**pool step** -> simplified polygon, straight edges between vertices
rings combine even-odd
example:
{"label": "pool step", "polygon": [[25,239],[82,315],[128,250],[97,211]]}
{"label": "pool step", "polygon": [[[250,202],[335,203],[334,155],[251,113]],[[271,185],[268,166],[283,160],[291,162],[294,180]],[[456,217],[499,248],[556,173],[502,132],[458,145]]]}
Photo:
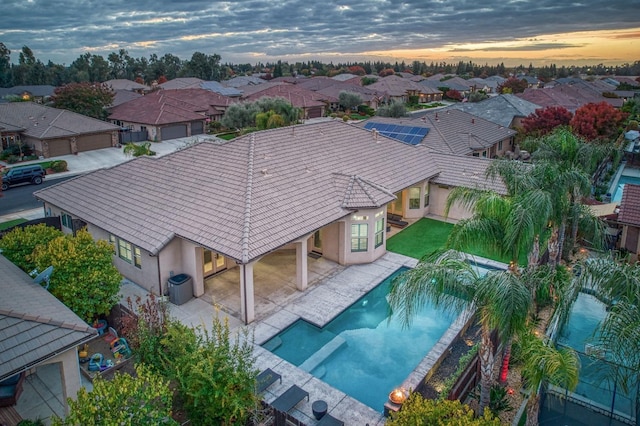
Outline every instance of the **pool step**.
{"label": "pool step", "polygon": [[272,352],[281,346],[283,342],[279,336],[276,336],[263,345],[264,348],[271,352]]}
{"label": "pool step", "polygon": [[303,363],[298,367],[306,372],[310,372],[316,368],[320,364],[329,357],[336,351],[346,344],[346,340],[340,336],[336,336],[316,352],[312,355]]}

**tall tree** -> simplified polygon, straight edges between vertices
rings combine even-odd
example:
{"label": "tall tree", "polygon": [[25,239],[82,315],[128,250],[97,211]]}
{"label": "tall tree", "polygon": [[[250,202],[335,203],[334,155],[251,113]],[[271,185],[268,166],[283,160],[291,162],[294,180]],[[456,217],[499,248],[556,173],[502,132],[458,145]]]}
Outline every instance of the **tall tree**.
{"label": "tall tree", "polygon": [[341,91],[339,94],[339,103],[348,113],[352,109],[362,104],[362,100],[361,96],[357,93],[345,91]]}
{"label": "tall tree", "polygon": [[481,377],[480,408],[481,414],[489,404],[490,388],[494,380],[493,373],[495,365],[494,350],[491,334],[495,328],[502,339],[509,339],[515,332],[524,328],[527,321],[531,300],[530,291],[517,275],[507,272],[490,272],[484,277],[479,276],[460,252],[449,251],[444,253],[436,253],[423,259],[415,268],[405,272],[395,279],[389,294],[389,303],[394,311],[409,328],[417,311],[426,303],[432,303],[435,307],[454,312],[460,312],[465,309],[474,308],[481,326],[481,342],[479,350]]}
{"label": "tall tree", "polygon": [[106,118],[107,113],[106,108],[112,104],[114,96],[113,91],[109,88],[102,84],[94,83],[72,83],[62,87],[56,88],[52,99],[54,107],[68,110],[91,117],[101,119]]}
{"label": "tall tree", "polygon": [[619,132],[619,128],[628,115],[618,110],[608,103],[603,101],[599,103],[589,103],[578,108],[570,124],[573,129],[577,134],[590,141],[600,141],[605,142],[615,137]]}
{"label": "tall tree", "polygon": [[521,343],[522,352],[521,356],[524,361],[524,366],[522,370],[522,374],[531,392],[526,408],[527,412],[526,426],[538,426],[540,399],[539,391],[542,384],[547,383],[572,391],[577,387],[578,383],[580,364],[579,358],[574,351],[568,348],[558,349],[554,348],[551,342],[546,343],[532,333],[523,336]]}
{"label": "tall tree", "polygon": [[11,52],[4,43],[0,42],[0,87],[11,87],[11,67],[10,56]]}
{"label": "tall tree", "polygon": [[568,126],[573,116],[573,114],[564,107],[556,106],[550,106],[538,109],[533,113],[525,118],[522,122],[523,127],[527,135],[540,136],[544,135],[552,131],[559,126]]}

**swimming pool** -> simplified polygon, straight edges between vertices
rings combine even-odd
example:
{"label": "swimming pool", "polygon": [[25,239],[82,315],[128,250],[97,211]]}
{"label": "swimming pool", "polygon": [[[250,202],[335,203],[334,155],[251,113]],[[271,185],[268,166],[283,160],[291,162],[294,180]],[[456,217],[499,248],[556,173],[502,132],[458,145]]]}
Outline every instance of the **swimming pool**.
{"label": "swimming pool", "polygon": [[621,175],[616,186],[615,192],[612,197],[612,202],[619,202],[622,198],[624,185],[628,183],[640,185],[640,178],[631,176]]}
{"label": "swimming pool", "polygon": [[[454,321],[455,316],[436,309],[430,305],[424,307],[412,322],[409,328],[404,327],[399,319],[393,317],[389,322],[390,307],[386,298],[393,278],[409,268],[400,268],[322,328],[318,327],[303,320],[299,320],[262,345],[266,349],[374,409],[381,410],[391,390],[401,384],[430,351]],[[493,267],[475,265],[482,274]]]}
{"label": "swimming pool", "polygon": [[608,377],[612,367],[606,361],[606,354],[598,346],[598,335],[594,333],[606,315],[606,305],[594,296],[580,292],[571,309],[568,321],[558,339],[558,344],[568,346],[574,349],[579,354],[581,365],[579,383],[573,394],[585,399],[592,404],[608,411],[612,407],[620,413],[630,417],[634,417],[634,410],[635,390],[630,394],[626,394],[616,387]]}

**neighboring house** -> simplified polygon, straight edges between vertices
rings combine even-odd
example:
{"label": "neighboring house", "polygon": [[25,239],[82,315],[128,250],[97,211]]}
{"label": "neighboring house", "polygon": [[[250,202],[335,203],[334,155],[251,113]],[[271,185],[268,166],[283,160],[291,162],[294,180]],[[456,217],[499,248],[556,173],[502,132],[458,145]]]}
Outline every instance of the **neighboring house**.
{"label": "neighboring house", "polygon": [[24,101],[29,101],[41,104],[46,103],[53,95],[56,87],[49,85],[24,85],[22,86],[16,86],[9,88],[0,88],[0,102],[9,102],[11,98],[19,98]]}
{"label": "neighboring house", "polygon": [[529,88],[536,88],[540,87],[541,83],[542,83],[538,78],[534,76],[524,75],[519,75],[515,77],[519,80],[525,80],[527,83]]}
{"label": "neighboring house", "polygon": [[333,112],[339,108],[339,96],[342,91],[349,92],[358,94],[361,98],[364,104],[376,109],[381,98],[381,94],[371,89],[367,86],[360,86],[357,81],[348,80],[345,82],[341,81],[337,81],[332,78],[322,77],[313,77],[297,84],[296,86],[302,88],[316,92],[336,101],[329,104],[329,107]]}
{"label": "neighboring house", "polygon": [[151,91],[151,87],[131,80],[125,79],[113,79],[104,82],[103,84],[110,88],[114,91],[122,91],[135,92],[141,94]]}
{"label": "neighboring house", "polygon": [[238,97],[242,95],[242,91],[234,87],[228,87],[221,83],[217,81],[205,81],[200,84],[200,88],[214,92],[224,96],[231,97]]}
{"label": "neighboring house", "polygon": [[[58,383],[47,383],[51,388],[59,387],[63,394],[55,396],[67,407],[67,398],[74,398],[81,387],[80,369],[77,350],[78,346],[97,336],[97,331],[81,319],[40,285],[33,282],[33,279],[0,254],[0,291],[2,295],[0,301],[0,382],[17,374],[30,374],[45,364],[55,364],[59,365],[60,377],[52,379]],[[22,398],[41,398],[39,394],[29,395],[24,394]]]}
{"label": "neighboring house", "polygon": [[424,86],[419,82],[415,82],[396,75],[391,75],[379,79],[374,83],[365,87],[379,93],[383,94],[385,102],[389,102],[395,100],[404,103],[408,103],[410,95],[419,97],[419,102],[424,103],[442,99],[436,95],[434,95],[435,91],[430,89],[426,90]]}
{"label": "neighboring house", "polygon": [[37,156],[53,157],[115,146],[118,144],[118,127],[109,123],[66,110],[58,109],[30,102],[0,104],[0,126],[8,129],[0,131],[4,144],[19,141],[32,147]]}
{"label": "neighboring house", "polygon": [[253,76],[237,76],[222,82],[225,86],[230,87],[238,88],[242,86],[257,85],[262,84],[267,82],[266,80]]}
{"label": "neighboring house", "polygon": [[457,109],[498,124],[502,126],[514,129],[522,126],[522,120],[536,111],[540,106],[518,97],[512,94],[502,94],[484,100],[480,102],[474,102],[456,103],[444,109]]}
{"label": "neighboring house", "polygon": [[623,104],[623,99],[602,96],[604,92],[614,90],[602,90],[612,87],[603,82],[595,83],[579,80],[581,81],[563,84],[558,84],[552,87],[547,87],[540,89],[528,88],[522,93],[515,94],[519,97],[544,107],[551,106],[560,106],[574,112],[583,105],[590,103],[599,103],[604,101],[619,109]]}
{"label": "neighboring house", "polygon": [[627,183],[624,187],[622,198],[620,204],[620,210],[618,216],[618,222],[622,227],[622,232],[620,240],[620,248],[627,250],[632,254],[631,262],[640,261],[640,185],[631,184]]}
{"label": "neighboring house", "polygon": [[112,102],[109,108],[111,108],[141,97],[144,95],[134,91],[124,90],[114,90],[114,97]]}
{"label": "neighboring house", "polygon": [[283,98],[289,102],[295,107],[300,108],[304,119],[323,117],[329,105],[337,103],[338,99],[333,96],[321,94],[320,93],[305,89],[297,84],[279,83],[277,82],[244,88],[243,100],[251,101],[255,101],[263,97],[278,97]]}
{"label": "neighboring house", "polygon": [[170,80],[158,85],[159,88],[168,90],[179,89],[194,89],[201,88],[201,84],[205,81],[199,78],[189,77],[181,77]]}
{"label": "neighboring house", "polygon": [[160,90],[117,106],[113,107],[108,118],[112,123],[135,132],[142,131],[148,132],[148,140],[160,141],[206,133],[205,125],[206,121],[216,121],[221,118],[229,105],[235,100],[204,89],[192,89]]}
{"label": "neighboring house", "polygon": [[[418,219],[430,213],[443,214],[445,200],[452,187],[458,184],[504,191],[503,183],[484,180],[484,172],[490,161],[479,158],[434,154],[424,147],[405,144],[341,121],[333,120],[250,133],[221,145],[204,142],[160,158],[141,157],[114,167],[95,171],[36,192],[35,196],[44,203],[48,215],[63,215],[85,222],[90,233],[96,238],[111,241],[115,248],[114,263],[125,277],[159,294],[165,294],[167,281],[173,273],[187,273],[193,277],[195,297],[204,294],[204,280],[211,274],[240,267],[238,290],[243,320],[247,323],[254,321],[254,288],[262,284],[253,272],[257,262],[269,262],[264,256],[279,250],[296,250],[296,287],[304,291],[308,285],[307,254],[313,249],[325,258],[343,265],[371,263],[386,253],[387,213]],[[469,212],[454,207],[449,216],[453,218],[469,217]],[[134,191],[122,181],[137,182]],[[62,225],[66,233],[74,230]]]}
{"label": "neighboring house", "polygon": [[353,84],[360,85],[362,77],[360,76],[349,73],[342,73],[344,74],[339,74],[335,76],[334,76],[330,78],[336,81],[345,82],[347,82]]}
{"label": "neighboring house", "polygon": [[517,132],[503,125],[457,109],[447,109],[436,111],[423,111],[413,114],[411,119],[396,119],[380,117],[373,117],[369,121],[379,121],[391,123],[396,122],[403,125],[419,124],[430,129],[420,144],[437,152],[456,155],[492,158],[503,156],[514,149],[513,140]]}

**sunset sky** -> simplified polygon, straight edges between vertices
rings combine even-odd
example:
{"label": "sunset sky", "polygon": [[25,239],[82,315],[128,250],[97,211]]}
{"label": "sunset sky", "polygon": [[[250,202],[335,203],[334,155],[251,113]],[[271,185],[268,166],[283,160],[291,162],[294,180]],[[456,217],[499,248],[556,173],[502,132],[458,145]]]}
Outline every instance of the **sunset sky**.
{"label": "sunset sky", "polygon": [[631,63],[640,59],[640,0],[489,0],[481,1],[459,0],[359,0],[351,1],[281,0],[199,1],[138,0],[134,1],[108,0],[3,0],[0,39],[12,52],[12,61],[17,62],[21,46],[28,45],[40,61],[69,64],[85,51],[106,56],[111,52],[123,48],[133,57],[170,53],[188,60],[195,51],[220,54],[223,62],[242,63],[266,62],[281,59],[289,62],[314,60],[341,62],[368,60],[413,61],[472,61],[481,63],[578,65]]}

